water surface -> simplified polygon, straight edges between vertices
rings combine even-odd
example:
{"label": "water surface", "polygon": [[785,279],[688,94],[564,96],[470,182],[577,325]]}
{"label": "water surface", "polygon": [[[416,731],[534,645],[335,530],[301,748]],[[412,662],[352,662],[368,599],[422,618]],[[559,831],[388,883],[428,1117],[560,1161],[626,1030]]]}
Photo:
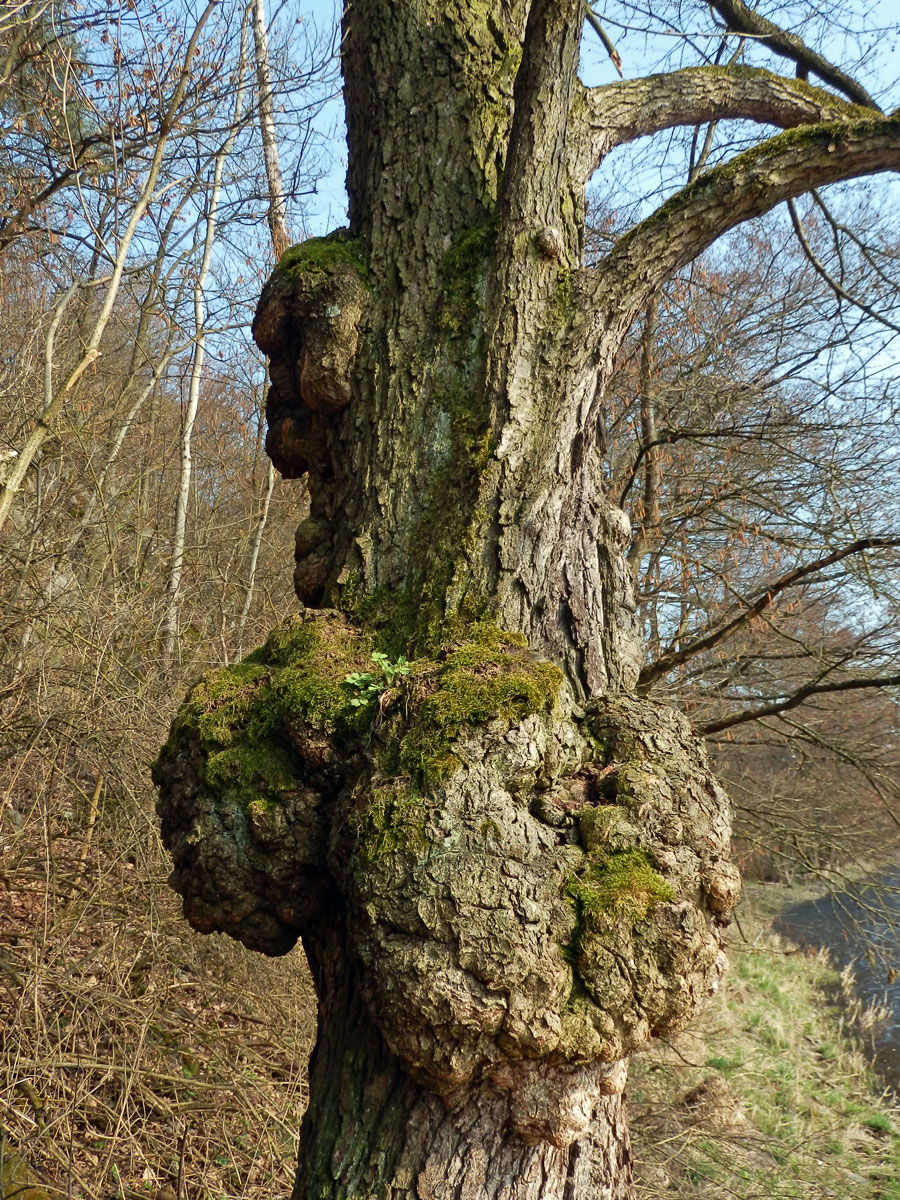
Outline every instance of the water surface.
{"label": "water surface", "polygon": [[888,1017],[876,1025],[871,1038],[875,1067],[886,1083],[900,1092],[900,864],[881,871],[849,892],[838,893],[787,907],[773,923],[776,931],[805,947],[828,948],[833,962],[840,968],[852,966],[856,991],[863,1008],[882,1004],[888,1011]]}

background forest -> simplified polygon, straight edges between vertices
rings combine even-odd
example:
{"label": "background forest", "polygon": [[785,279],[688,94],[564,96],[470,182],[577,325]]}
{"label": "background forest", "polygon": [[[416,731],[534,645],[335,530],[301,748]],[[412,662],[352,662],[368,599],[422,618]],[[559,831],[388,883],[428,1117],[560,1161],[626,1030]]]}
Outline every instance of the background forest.
{"label": "background forest", "polygon": [[[197,939],[180,920],[156,826],[149,772],[183,691],[205,668],[242,658],[296,607],[291,578],[293,529],[304,514],[304,482],[278,478],[264,454],[265,364],[248,336],[255,303],[284,236],[306,236],[308,203],[333,158],[328,103],[340,86],[332,24],[285,4],[266,22],[259,1],[197,5],[132,0],[120,6],[40,0],[0,8],[0,1132],[67,1195],[260,1196],[289,1190],[315,1005],[302,961],[251,957],[221,938]],[[900,324],[900,242],[893,185],[869,182],[814,194],[736,232],[678,278],[648,308],[622,356],[603,431],[610,493],[629,513],[648,657],[640,687],[685,709],[705,735],[737,808],[736,854],[750,879],[839,883],[862,863],[885,858],[900,846],[900,642],[900,451],[896,348]],[[740,129],[709,126],[660,147],[622,153],[620,195],[595,197],[591,253],[595,253],[648,202],[739,145]],[[647,1145],[673,1140],[656,1094]],[[586,69],[609,70],[601,42],[586,48]],[[752,1008],[753,966],[735,987]],[[283,193],[274,188],[270,153],[277,142]],[[813,986],[816,967],[803,965],[797,987]]]}

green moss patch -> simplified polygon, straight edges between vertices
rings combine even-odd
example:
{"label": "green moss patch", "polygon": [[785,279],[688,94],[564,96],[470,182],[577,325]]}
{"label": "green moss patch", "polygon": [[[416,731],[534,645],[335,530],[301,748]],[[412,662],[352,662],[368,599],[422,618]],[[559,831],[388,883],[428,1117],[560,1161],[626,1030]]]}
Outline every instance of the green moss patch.
{"label": "green moss patch", "polygon": [[353,267],[364,279],[368,279],[368,267],[363,254],[360,240],[341,228],[321,238],[310,238],[287,249],[277,263],[273,277],[320,272],[326,272],[338,262]]}
{"label": "green moss patch", "polygon": [[404,780],[394,780],[368,790],[364,803],[356,812],[352,824],[360,848],[367,862],[377,862],[392,854],[403,853],[418,859],[426,852],[430,844],[426,826],[428,812],[427,801]]}
{"label": "green moss patch", "polygon": [[568,882],[568,892],[576,907],[582,929],[589,928],[592,922],[615,920],[624,917],[633,924],[644,919],[657,903],[673,900],[674,892],[653,865],[645,851],[634,849],[605,854],[592,855],[586,869]]}
{"label": "green moss patch", "polygon": [[347,675],[370,666],[371,638],[347,625],[339,616],[297,621],[273,632],[265,645],[240,663],[211,672],[193,688],[175,721],[176,728],[192,727],[205,749],[231,746],[236,739],[250,742],[268,737],[274,731],[287,728],[292,722],[301,721],[327,734],[352,737],[360,732],[360,715],[344,682]]}
{"label": "green moss patch", "polygon": [[193,688],[176,719],[178,727],[191,726],[202,744],[226,746],[231,744],[235,728],[240,728],[246,723],[253,708],[255,698],[267,676],[266,668],[251,655],[240,663],[212,672]]}
{"label": "green moss patch", "polygon": [[292,731],[319,733],[323,739],[348,746],[360,740],[371,727],[371,713],[353,704],[353,692],[344,683],[346,676],[369,666],[373,639],[349,626],[338,614],[310,620],[298,619],[272,633],[266,644],[241,662],[209,673],[191,690],[173,725],[173,739],[189,731],[205,754],[205,782],[245,805],[261,800],[273,804],[298,785],[299,765],[292,743]]}
{"label": "green moss patch", "polygon": [[492,219],[465,230],[445,256],[442,265],[444,281],[444,303],[441,315],[441,326],[443,330],[452,334],[469,334],[478,308],[478,295],[484,276],[485,268],[496,239],[497,221]]}
{"label": "green moss patch", "polygon": [[[530,653],[525,638],[486,622],[464,627],[458,621],[444,628],[444,641],[431,657],[415,659],[390,690],[386,713],[377,703],[359,704],[359,691],[349,684],[347,678],[373,672],[374,635],[351,626],[339,613],[298,620],[272,633],[266,644],[242,662],[207,674],[190,692],[173,725],[173,738],[189,731],[205,755],[205,781],[248,804],[260,800],[271,803],[295,787],[302,769],[295,746],[316,736],[325,752],[369,745],[375,725],[381,729],[377,756],[380,775],[405,790],[425,789],[449,777],[460,765],[452,745],[465,731],[499,718],[511,722],[553,707],[563,678],[560,669]],[[385,821],[397,810],[395,806],[385,810]]]}
{"label": "green moss patch", "polygon": [[533,657],[523,636],[503,631],[491,623],[480,623],[469,630],[464,641],[449,645],[438,662],[419,661],[413,665],[411,687],[419,693],[411,707],[412,724],[395,745],[397,768],[419,784],[439,784],[461,765],[452,744],[468,729],[498,718],[516,722],[535,712],[553,708],[563,679],[559,667]]}

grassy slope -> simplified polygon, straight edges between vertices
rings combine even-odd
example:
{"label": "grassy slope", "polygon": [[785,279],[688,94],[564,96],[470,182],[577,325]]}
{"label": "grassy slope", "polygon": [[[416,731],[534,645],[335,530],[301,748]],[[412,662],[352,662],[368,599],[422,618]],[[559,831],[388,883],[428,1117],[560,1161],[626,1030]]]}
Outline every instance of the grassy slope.
{"label": "grassy slope", "polygon": [[699,1024],[667,1044],[632,1061],[630,1096],[641,1200],[659,1197],[733,1197],[742,1200],[847,1200],[900,1200],[900,1110],[891,1096],[884,1096],[865,1059],[848,1036],[839,1001],[841,980],[824,957],[803,954],[768,931],[773,909],[796,898],[787,888],[751,887],[739,913],[744,937],[734,928],[730,948],[731,970],[721,991]]}

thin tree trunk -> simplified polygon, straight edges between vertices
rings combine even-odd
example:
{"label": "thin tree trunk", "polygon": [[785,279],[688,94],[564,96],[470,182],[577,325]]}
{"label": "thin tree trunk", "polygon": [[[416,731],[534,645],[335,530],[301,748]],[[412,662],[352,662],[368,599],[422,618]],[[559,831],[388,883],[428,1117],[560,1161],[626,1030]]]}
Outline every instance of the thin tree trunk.
{"label": "thin tree trunk", "polygon": [[[45,376],[44,405],[33,430],[19,454],[0,496],[0,530],[7,518],[15,496],[35,455],[52,430],[59,415],[83,374],[99,356],[101,341],[117,300],[132,240],[154,196],[168,138],[174,127],[174,120],[190,76],[190,64],[203,27],[219,0],[210,0],[196,25],[186,48],[181,74],[168,106],[160,135],[138,199],[131,213],[117,248],[113,269],[102,305],[80,358],[62,386],[54,389],[52,385],[53,343],[49,338],[45,350],[46,371]],[[56,327],[64,309],[82,282],[76,280],[67,293],[54,321]]]}
{"label": "thin tree trunk", "polygon": [[184,564],[187,517],[193,466],[192,439],[199,403],[206,344],[205,285],[211,262],[215,237],[218,206],[222,187],[223,173],[240,126],[243,107],[246,23],[241,28],[241,47],[239,57],[239,80],[232,123],[225,141],[216,156],[206,215],[203,251],[194,286],[194,310],[195,336],[187,405],[183,414],[180,445],[180,468],[170,565],[166,591],[167,604],[163,622],[162,656],[165,669],[169,670],[173,663],[181,601],[181,586]]}
{"label": "thin tree trunk", "polygon": [[264,0],[251,0],[257,83],[259,120],[269,196],[268,220],[276,262],[290,244],[290,236],[287,226],[287,209],[279,158],[274,112],[274,97],[269,60],[267,27]]}
{"label": "thin tree trunk", "polygon": [[270,460],[267,470],[265,489],[254,534],[249,563],[247,583],[243,605],[236,625],[237,645],[237,653],[240,658],[243,652],[243,637],[247,619],[252,605],[259,554],[268,519],[270,505],[275,483],[275,469]]}
{"label": "thin tree trunk", "polygon": [[[274,94],[271,81],[264,0],[252,0],[252,21],[258,94],[259,119],[269,197],[268,219],[275,262],[289,246],[290,238],[286,218],[286,205],[274,117]],[[270,503],[275,483],[274,467],[270,459],[267,470],[265,491],[252,543],[244,601],[236,625],[238,656],[242,655],[243,635],[253,598],[258,558],[268,519]]]}

